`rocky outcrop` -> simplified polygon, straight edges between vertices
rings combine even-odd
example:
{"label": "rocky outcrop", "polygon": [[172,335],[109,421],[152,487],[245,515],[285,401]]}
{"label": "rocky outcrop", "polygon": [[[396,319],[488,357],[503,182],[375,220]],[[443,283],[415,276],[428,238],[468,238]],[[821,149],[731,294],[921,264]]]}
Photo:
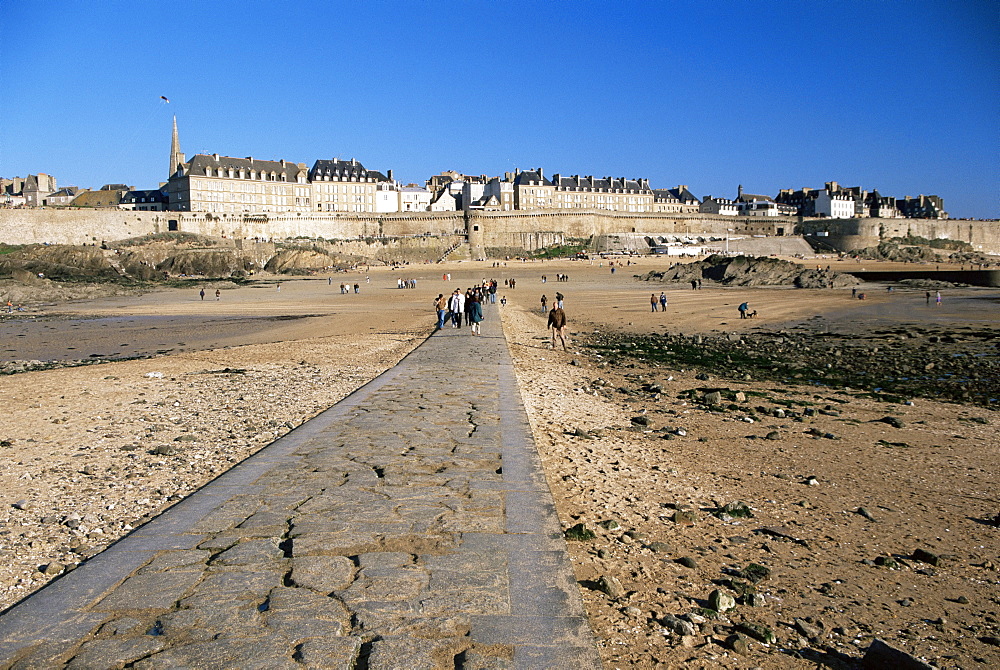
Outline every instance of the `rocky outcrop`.
{"label": "rocky outcrop", "polygon": [[798,264],[774,258],[741,256],[731,257],[713,255],[704,260],[692,263],[676,264],[667,270],[652,272],[639,276],[641,280],[650,281],[689,283],[693,281],[710,281],[729,286],[795,286],[801,288],[825,288],[850,286],[860,283],[855,277],[846,274],[805,268]]}

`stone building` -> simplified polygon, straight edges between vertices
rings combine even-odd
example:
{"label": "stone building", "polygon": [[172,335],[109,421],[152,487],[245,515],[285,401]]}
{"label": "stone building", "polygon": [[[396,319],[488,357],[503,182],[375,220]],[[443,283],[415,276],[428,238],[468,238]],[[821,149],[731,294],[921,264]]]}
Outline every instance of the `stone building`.
{"label": "stone building", "polygon": [[908,196],[896,200],[896,207],[901,214],[907,218],[936,219],[947,219],[948,215],[943,206],[943,199],[938,196],[932,195],[927,196],[921,195],[915,198]]}
{"label": "stone building", "polygon": [[[350,161],[337,159],[317,160],[307,175],[312,191],[313,206],[311,211],[322,212],[359,212],[398,211],[398,198],[390,169],[387,175],[377,171],[367,169],[353,157]],[[379,203],[384,207],[390,202],[395,209],[378,209]],[[379,192],[384,197],[378,198]],[[386,196],[391,191],[391,197]]]}
{"label": "stone building", "polygon": [[57,182],[54,176],[43,173],[39,173],[36,175],[29,174],[24,180],[22,186],[21,195],[24,197],[25,205],[29,207],[37,207],[44,206],[44,200],[50,194],[58,190]]}
{"label": "stone building", "polygon": [[778,202],[770,196],[744,193],[742,184],[738,188],[738,195],[735,201],[740,215],[747,216],[793,216],[797,214],[797,206]]}
{"label": "stone building", "polygon": [[45,197],[42,204],[51,207],[62,207],[69,206],[80,193],[88,191],[75,186],[67,187],[63,187],[57,190]]}
{"label": "stone building", "polygon": [[169,209],[175,211],[222,213],[299,212],[311,212],[311,189],[305,164],[288,162],[284,160],[272,161],[257,160],[252,157],[243,158],[198,154],[189,161],[182,163],[168,181]]}
{"label": "stone building", "polygon": [[160,189],[146,190],[130,190],[125,193],[118,205],[119,209],[141,211],[165,211],[168,205],[167,198],[167,193],[165,188]]}
{"label": "stone building", "polygon": [[676,213],[691,213],[699,211],[700,202],[697,197],[691,193],[686,185],[680,185],[673,189],[653,189],[654,199],[653,211],[657,212]]}
{"label": "stone building", "polygon": [[711,196],[706,196],[701,203],[698,211],[702,213],[730,216],[737,216],[739,212],[738,206],[734,201],[723,198],[715,198]]}

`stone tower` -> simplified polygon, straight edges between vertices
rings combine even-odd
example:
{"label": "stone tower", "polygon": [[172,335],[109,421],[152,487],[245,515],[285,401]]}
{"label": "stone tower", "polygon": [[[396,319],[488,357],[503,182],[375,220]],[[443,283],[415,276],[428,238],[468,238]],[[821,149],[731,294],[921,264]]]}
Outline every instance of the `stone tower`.
{"label": "stone tower", "polygon": [[185,162],[185,158],[184,154],[180,152],[179,138],[176,120],[176,116],[174,116],[170,154],[170,163],[168,175],[168,180],[176,171],[179,165]]}

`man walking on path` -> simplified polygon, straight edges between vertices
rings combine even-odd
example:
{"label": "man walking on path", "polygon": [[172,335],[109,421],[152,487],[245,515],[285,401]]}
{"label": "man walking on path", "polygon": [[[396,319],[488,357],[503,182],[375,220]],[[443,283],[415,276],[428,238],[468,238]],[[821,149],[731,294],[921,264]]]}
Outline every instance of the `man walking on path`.
{"label": "man walking on path", "polygon": [[205,292],[203,288],[202,288],[199,293],[201,300],[203,301],[205,296]]}
{"label": "man walking on path", "polygon": [[562,293],[558,291],[555,295],[555,306],[560,309],[564,309],[564,297]]}
{"label": "man walking on path", "polygon": [[564,351],[567,351],[565,332],[567,320],[564,311],[555,304],[549,313],[548,322],[548,326],[552,332],[552,340],[551,344],[553,349],[555,348],[557,337],[561,343]]}
{"label": "man walking on path", "polygon": [[661,307],[661,311],[665,312],[668,301],[664,291],[660,293],[659,300]]}
{"label": "man walking on path", "polygon": [[657,309],[658,301],[656,296],[655,294],[651,294],[650,301],[651,307],[651,311],[656,313]]}
{"label": "man walking on path", "polygon": [[448,305],[448,299],[443,296],[443,294],[439,294],[434,303],[438,318],[437,327],[438,330],[443,329],[445,323]]}
{"label": "man walking on path", "polygon": [[456,289],[453,294],[449,302],[449,309],[452,313],[453,327],[457,328],[461,328],[462,321],[462,317],[464,313],[465,302],[465,298],[460,289]]}
{"label": "man walking on path", "polygon": [[545,313],[547,308],[547,296],[543,293],[540,299],[541,309],[542,313]]}

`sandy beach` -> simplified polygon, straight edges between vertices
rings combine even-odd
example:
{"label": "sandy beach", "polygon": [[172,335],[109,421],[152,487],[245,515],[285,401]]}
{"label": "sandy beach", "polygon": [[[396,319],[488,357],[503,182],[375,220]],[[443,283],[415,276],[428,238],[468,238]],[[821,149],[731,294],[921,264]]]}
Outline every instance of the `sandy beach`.
{"label": "sandy beach", "polygon": [[[867,287],[868,300],[851,300],[851,289],[731,288],[638,282],[633,276],[670,265],[668,258],[644,258],[611,273],[606,261],[464,262],[305,278],[266,278],[239,288],[222,281],[201,300],[196,287],[49,305],[35,305],[3,322],[2,360],[128,360],[0,376],[6,419],[0,428],[0,484],[4,491],[0,538],[0,606],[7,607],[396,363],[433,331],[433,298],[495,276],[508,303],[501,311],[529,416],[564,527],[584,523],[597,537],[569,544],[581,590],[607,668],[851,667],[876,637],[943,668],[996,667],[999,663],[1000,543],[991,521],[1000,509],[1000,486],[995,482],[996,411],[917,397],[911,404],[893,403],[837,388],[727,378],[616,355],[616,362],[586,343],[593,333],[740,336],[821,321],[825,330],[861,333],[883,327],[996,329],[1000,314],[996,289],[948,289],[940,307],[926,304],[923,290]],[[571,340],[570,352],[551,351],[538,298],[564,292]],[[716,589],[739,600],[714,619],[709,598]],[[738,517],[717,510],[741,500],[754,516]],[[665,291],[667,311],[650,313],[649,295]],[[742,321],[735,307],[746,300],[759,315]],[[360,294],[340,294],[340,283],[360,283]],[[417,289],[396,289],[398,278],[417,279]],[[721,390],[725,403],[706,402],[710,390]],[[601,590],[612,579],[621,589]]]}

